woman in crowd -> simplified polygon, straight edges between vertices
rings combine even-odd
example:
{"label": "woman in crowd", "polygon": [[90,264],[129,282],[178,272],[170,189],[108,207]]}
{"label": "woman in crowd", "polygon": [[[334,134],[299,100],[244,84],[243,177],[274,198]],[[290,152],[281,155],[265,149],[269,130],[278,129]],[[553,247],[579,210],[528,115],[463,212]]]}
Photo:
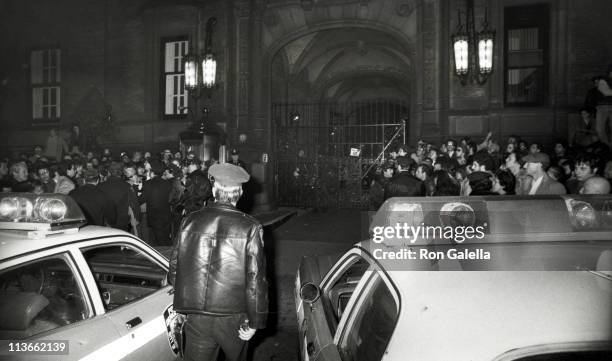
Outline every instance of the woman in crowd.
{"label": "woman in crowd", "polygon": [[492,191],[497,194],[502,195],[513,195],[517,193],[515,193],[516,183],[516,179],[514,175],[510,171],[506,170],[499,170],[493,178],[493,184]]}

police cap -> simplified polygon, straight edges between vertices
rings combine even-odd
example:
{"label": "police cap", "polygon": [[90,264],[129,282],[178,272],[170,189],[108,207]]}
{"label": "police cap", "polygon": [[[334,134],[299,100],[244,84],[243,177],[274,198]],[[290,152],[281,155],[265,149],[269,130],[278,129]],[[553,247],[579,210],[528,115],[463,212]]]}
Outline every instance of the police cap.
{"label": "police cap", "polygon": [[208,173],[213,177],[215,181],[222,185],[231,186],[237,186],[247,182],[250,177],[248,173],[242,168],[228,163],[221,164],[214,164],[209,168]]}

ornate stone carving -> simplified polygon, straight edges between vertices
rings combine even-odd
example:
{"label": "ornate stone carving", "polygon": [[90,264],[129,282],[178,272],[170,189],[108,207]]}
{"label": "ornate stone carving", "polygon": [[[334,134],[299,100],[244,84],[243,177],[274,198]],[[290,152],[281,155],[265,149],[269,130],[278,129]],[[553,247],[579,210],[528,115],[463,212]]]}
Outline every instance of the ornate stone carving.
{"label": "ornate stone carving", "polygon": [[397,15],[403,17],[409,17],[415,10],[417,6],[417,4],[416,0],[395,0],[395,10]]}

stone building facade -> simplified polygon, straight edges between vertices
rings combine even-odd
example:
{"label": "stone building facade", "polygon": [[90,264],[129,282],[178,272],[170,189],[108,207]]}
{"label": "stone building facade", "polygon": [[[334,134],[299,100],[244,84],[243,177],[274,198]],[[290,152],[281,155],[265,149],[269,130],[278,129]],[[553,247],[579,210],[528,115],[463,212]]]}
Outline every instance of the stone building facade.
{"label": "stone building facade", "polygon": [[[113,138],[101,139],[102,145],[120,150],[178,148],[177,134],[199,119],[203,104],[210,109],[209,120],[225,130],[228,147],[239,147],[246,163],[258,163],[265,152],[273,162],[275,153],[273,104],[283,104],[368,101],[372,99],[399,100],[408,104],[407,141],[469,136],[479,138],[491,130],[499,140],[511,133],[546,144],[555,138],[566,137],[569,127],[584,99],[590,77],[603,73],[612,59],[612,38],[607,35],[612,2],[607,0],[474,0],[477,31],[487,11],[489,24],[497,32],[493,74],[484,85],[462,85],[454,75],[451,37],[458,23],[457,11],[465,12],[465,0],[117,0],[5,0],[0,6],[0,125],[3,149],[31,149],[31,145],[43,143],[49,128],[67,128],[70,124],[106,115],[118,130]],[[199,23],[216,16],[212,47],[217,59],[217,87],[199,100],[190,114],[165,115],[164,43],[186,40],[194,50]],[[57,67],[60,72],[50,85],[59,87],[60,116],[52,119],[34,119],[33,107],[49,106],[49,100],[33,99],[34,53],[47,49],[61,49]],[[520,28],[538,39],[522,56],[508,52],[522,47],[512,48],[512,31]],[[270,169],[264,169],[261,178],[271,178]]]}

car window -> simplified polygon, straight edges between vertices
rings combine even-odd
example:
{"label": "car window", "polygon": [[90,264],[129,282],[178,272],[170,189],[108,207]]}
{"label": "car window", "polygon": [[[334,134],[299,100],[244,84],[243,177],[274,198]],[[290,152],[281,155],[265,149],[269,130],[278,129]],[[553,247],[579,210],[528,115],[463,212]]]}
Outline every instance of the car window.
{"label": "car window", "polygon": [[88,248],[81,251],[97,282],[99,291],[106,309],[110,310],[142,298],[166,286],[166,270],[152,260],[141,250],[130,245],[119,244]]}
{"label": "car window", "polygon": [[340,344],[339,350],[343,361],[380,361],[390,340],[398,318],[398,306],[388,285],[384,282],[380,276],[377,276],[357,307],[354,314],[348,324],[347,332],[344,333],[344,338]]}
{"label": "car window", "polygon": [[61,254],[29,262],[0,272],[0,339],[23,339],[37,334],[64,326],[89,318],[92,314],[83,296],[82,287],[77,278],[66,254]]}
{"label": "car window", "polygon": [[343,314],[346,307],[357,285],[370,265],[365,259],[358,256],[356,256],[349,261],[349,265],[336,277],[331,286],[326,289],[325,294],[328,306],[331,312],[329,312],[334,321],[334,326],[338,323]]}
{"label": "car window", "polygon": [[517,359],[514,361],[607,361],[612,360],[612,350],[601,350],[599,351],[581,351],[567,352],[553,353],[538,355],[534,355]]}

